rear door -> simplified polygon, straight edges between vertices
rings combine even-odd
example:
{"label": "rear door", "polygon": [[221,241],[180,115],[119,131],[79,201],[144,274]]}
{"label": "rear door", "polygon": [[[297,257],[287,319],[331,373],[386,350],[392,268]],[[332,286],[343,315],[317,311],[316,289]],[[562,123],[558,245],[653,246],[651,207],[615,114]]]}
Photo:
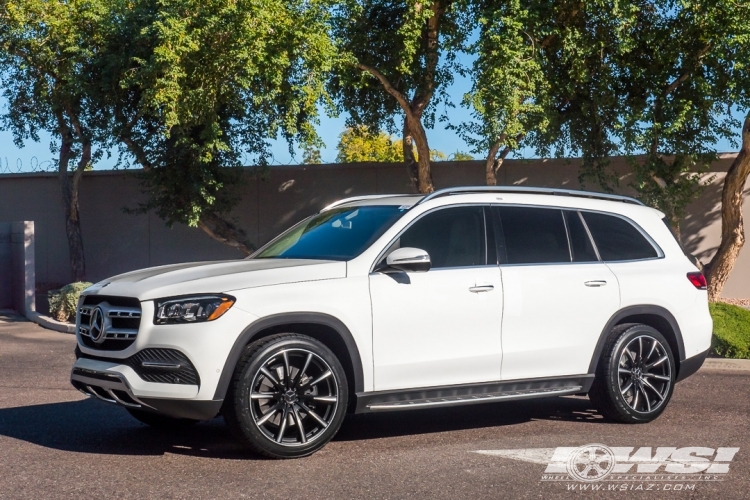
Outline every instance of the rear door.
{"label": "rear door", "polygon": [[504,289],[504,313],[502,327],[502,342],[503,356],[502,379],[507,380],[585,374],[602,330],[609,319],[618,310],[620,301],[618,282],[608,267],[599,259],[583,220],[577,211],[543,207],[515,206],[500,206],[495,208],[501,270]]}

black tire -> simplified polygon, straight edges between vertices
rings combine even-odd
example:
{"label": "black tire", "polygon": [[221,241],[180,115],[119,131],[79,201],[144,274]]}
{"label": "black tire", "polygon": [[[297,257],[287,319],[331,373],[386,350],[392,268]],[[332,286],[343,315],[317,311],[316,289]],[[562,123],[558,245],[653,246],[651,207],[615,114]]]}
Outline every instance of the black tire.
{"label": "black tire", "polygon": [[126,408],[129,414],[142,423],[155,428],[168,430],[171,429],[179,429],[192,426],[198,423],[198,420],[183,418],[176,418],[148,411],[131,408]]}
{"label": "black tire", "polygon": [[266,337],[248,345],[236,366],[223,409],[225,420],[235,435],[252,451],[270,458],[295,458],[307,456],[322,448],[338,431],[346,414],[348,399],[348,386],[344,370],[336,356],[324,345],[313,338],[293,333],[283,333]]}
{"label": "black tire", "polygon": [[595,380],[589,393],[590,399],[599,412],[607,419],[627,423],[646,423],[654,420],[663,412],[672,396],[676,374],[676,365],[672,351],[667,340],[660,332],[649,326],[641,324],[623,324],[614,328],[607,341],[597,368]]}

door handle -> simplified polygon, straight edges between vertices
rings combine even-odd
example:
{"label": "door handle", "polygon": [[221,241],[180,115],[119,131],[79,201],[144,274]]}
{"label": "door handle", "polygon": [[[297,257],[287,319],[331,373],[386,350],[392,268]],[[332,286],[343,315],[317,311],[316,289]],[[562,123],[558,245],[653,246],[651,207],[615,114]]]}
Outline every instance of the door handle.
{"label": "door handle", "polygon": [[469,288],[469,291],[473,293],[488,292],[494,290],[494,286],[490,284],[486,284],[484,285],[477,285]]}
{"label": "door handle", "polygon": [[592,281],[588,281],[584,282],[584,285],[590,287],[599,287],[607,285],[607,281],[603,280],[590,280]]}

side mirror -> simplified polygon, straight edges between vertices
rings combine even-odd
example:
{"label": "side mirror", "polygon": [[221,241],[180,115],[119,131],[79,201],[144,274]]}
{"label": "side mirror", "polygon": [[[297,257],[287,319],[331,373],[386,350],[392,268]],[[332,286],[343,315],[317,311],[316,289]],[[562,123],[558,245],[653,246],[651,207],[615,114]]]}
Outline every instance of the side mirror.
{"label": "side mirror", "polygon": [[400,270],[406,272],[425,272],[429,270],[431,266],[431,262],[429,254],[425,251],[417,248],[404,247],[395,250],[387,256],[386,263],[388,267]]}

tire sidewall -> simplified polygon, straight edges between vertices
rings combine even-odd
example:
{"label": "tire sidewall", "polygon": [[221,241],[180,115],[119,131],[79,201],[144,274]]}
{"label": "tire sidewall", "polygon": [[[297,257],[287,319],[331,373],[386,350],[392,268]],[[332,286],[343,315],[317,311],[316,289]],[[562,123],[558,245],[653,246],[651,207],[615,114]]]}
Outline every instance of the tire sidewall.
{"label": "tire sidewall", "polygon": [[[612,347],[612,361],[609,365],[606,375],[607,388],[610,396],[621,410],[625,412],[630,420],[637,422],[650,422],[659,416],[666,408],[671,399],[675,385],[677,367],[671,347],[665,337],[655,329],[646,325],[637,325],[630,328],[620,335]],[[655,410],[651,412],[637,412],[630,407],[620,391],[619,382],[619,361],[625,347],[632,339],[645,335],[652,337],[659,341],[666,351],[670,365],[671,381],[664,402]]]}
{"label": "tire sidewall", "polygon": [[[344,419],[348,403],[348,387],[344,369],[334,354],[323,344],[311,338],[300,336],[270,342],[251,355],[250,359],[243,367],[236,387],[234,391],[233,410],[240,425],[241,432],[257,447],[270,456],[281,458],[294,458],[310,455],[328,443],[338,431]],[[340,397],[334,417],[322,434],[309,444],[291,447],[282,445],[268,439],[266,435],[260,431],[255,423],[251,413],[249,396],[254,378],[258,371],[271,357],[284,350],[298,348],[313,351],[323,359],[329,366],[335,378],[337,391]],[[247,348],[252,349],[253,343]]]}

